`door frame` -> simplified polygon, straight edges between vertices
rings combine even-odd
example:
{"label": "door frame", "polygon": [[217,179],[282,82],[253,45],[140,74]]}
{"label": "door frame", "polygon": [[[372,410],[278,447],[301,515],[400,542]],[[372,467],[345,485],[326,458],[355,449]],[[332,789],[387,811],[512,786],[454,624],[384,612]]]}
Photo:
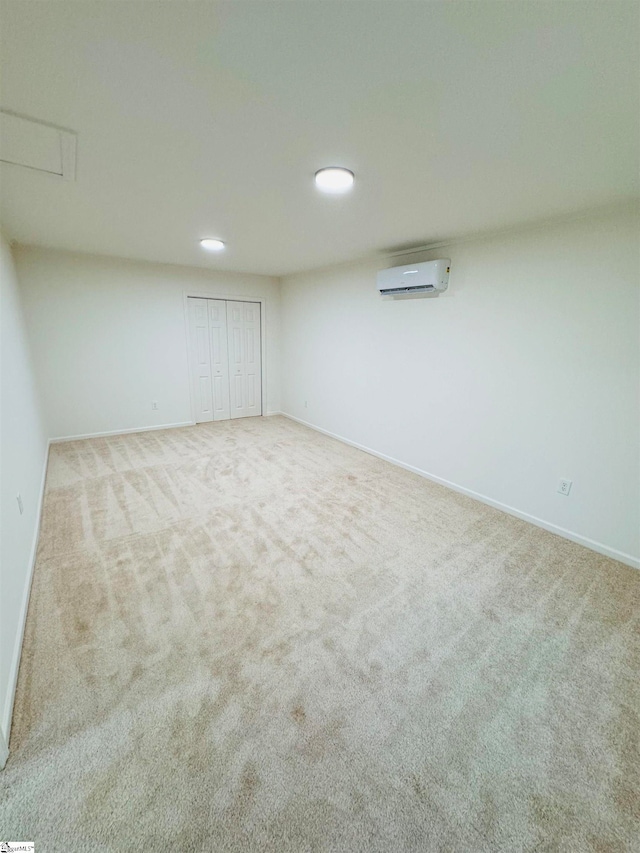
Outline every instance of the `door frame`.
{"label": "door frame", "polygon": [[208,291],[185,289],[183,293],[183,303],[187,365],[187,381],[189,392],[191,423],[196,425],[196,410],[193,389],[193,370],[191,362],[192,343],[189,325],[188,298],[212,299],[236,302],[260,303],[261,364],[261,416],[265,416],[267,380],[266,335],[266,310],[267,298],[263,296],[253,296],[219,293]]}

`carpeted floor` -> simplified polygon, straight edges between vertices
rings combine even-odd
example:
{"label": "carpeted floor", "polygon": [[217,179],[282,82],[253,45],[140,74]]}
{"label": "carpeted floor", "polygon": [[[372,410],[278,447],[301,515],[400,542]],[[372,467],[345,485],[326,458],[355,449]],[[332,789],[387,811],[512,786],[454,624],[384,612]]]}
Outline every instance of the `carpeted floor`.
{"label": "carpeted floor", "polygon": [[639,663],[640,573],[277,416],[68,443],[51,448],[44,513],[7,767],[0,777],[0,835],[36,842],[36,851],[385,851],[619,851],[640,849]]}

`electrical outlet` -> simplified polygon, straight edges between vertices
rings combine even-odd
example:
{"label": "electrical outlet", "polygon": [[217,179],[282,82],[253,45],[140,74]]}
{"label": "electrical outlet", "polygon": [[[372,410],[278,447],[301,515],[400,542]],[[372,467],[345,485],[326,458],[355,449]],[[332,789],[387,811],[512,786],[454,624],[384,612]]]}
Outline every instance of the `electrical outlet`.
{"label": "electrical outlet", "polygon": [[572,481],[563,479],[559,481],[557,492],[561,494],[567,496],[570,494],[571,489],[572,485]]}
{"label": "electrical outlet", "polygon": [[152,401],[152,410],[158,410],[158,401]]}
{"label": "electrical outlet", "polygon": [[307,408],[308,408],[308,402],[306,399],[304,402],[304,407]]}
{"label": "electrical outlet", "polygon": [[24,510],[23,501],[20,493],[18,493],[17,496],[17,502],[20,514],[22,515]]}

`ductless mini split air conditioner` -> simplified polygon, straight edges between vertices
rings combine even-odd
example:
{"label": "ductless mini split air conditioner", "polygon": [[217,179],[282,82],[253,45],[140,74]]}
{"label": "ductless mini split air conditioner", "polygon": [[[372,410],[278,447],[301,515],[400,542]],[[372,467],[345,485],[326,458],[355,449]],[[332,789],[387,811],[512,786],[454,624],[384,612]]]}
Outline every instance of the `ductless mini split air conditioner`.
{"label": "ductless mini split air conditioner", "polygon": [[377,273],[377,288],[382,295],[397,296],[426,293],[438,294],[447,290],[450,270],[450,259],[440,259],[432,261],[383,269]]}

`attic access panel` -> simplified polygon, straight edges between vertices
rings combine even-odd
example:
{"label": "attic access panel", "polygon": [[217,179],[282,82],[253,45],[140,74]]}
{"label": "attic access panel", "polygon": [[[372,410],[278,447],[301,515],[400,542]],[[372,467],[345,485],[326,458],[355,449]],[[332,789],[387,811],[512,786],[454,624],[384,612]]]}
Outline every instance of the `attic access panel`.
{"label": "attic access panel", "polygon": [[76,134],[71,131],[5,111],[0,111],[0,162],[44,172],[71,181],[75,180],[76,162]]}

